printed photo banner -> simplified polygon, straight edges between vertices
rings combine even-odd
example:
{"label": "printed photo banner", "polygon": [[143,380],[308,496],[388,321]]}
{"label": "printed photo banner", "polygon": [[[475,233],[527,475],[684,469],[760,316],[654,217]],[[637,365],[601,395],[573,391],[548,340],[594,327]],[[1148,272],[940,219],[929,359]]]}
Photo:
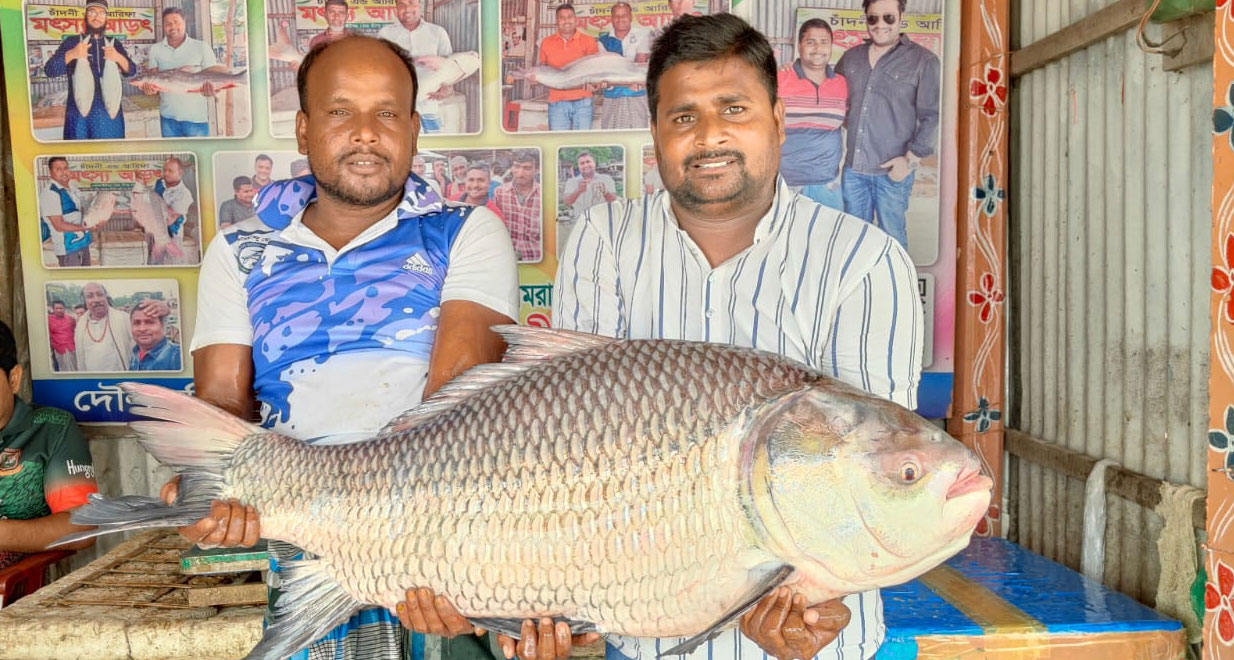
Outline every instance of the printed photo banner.
{"label": "printed photo banner", "polygon": [[[376,30],[396,21],[395,0],[348,0],[349,12],[346,25],[349,29]],[[296,0],[295,6],[296,30],[319,31],[327,29],[324,4],[315,0]]]}
{"label": "printed photo banner", "polygon": [[[833,61],[842,52],[865,41],[868,37],[865,14],[862,10],[802,8],[798,10],[798,18],[797,27],[811,18],[821,18],[827,20],[833,31]],[[939,14],[923,14],[907,13],[902,16],[901,27],[901,34],[908,36],[910,40],[925,47],[937,55],[942,56],[942,46],[943,16]]]}
{"label": "printed photo banner", "polygon": [[[26,37],[29,42],[58,42],[69,36],[81,34],[84,30],[85,6],[50,5],[30,5],[27,17],[27,28]],[[153,7],[109,7],[105,32],[106,36],[126,40],[153,40],[155,36],[155,12]]]}

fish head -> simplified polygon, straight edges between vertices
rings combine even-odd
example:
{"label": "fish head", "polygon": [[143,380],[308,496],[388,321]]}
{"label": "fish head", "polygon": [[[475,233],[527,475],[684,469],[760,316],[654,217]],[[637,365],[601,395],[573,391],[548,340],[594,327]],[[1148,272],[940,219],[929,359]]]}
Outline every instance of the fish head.
{"label": "fish head", "polygon": [[971,451],[935,425],[896,404],[831,380],[772,402],[753,424],[754,428],[746,501],[754,506],[770,548],[796,568],[807,583],[845,587],[843,593],[905,582],[923,573],[963,549],[988,506],[993,482],[981,473],[981,463]]}

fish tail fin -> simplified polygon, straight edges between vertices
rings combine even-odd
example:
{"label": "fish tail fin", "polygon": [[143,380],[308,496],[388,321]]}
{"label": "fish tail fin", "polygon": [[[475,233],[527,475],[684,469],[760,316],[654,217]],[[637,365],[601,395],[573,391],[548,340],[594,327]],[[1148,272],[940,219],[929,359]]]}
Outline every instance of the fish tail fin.
{"label": "fish tail fin", "polygon": [[158,386],[138,383],[122,383],[132,412],[163,421],[140,421],[131,424],[142,446],[158,460],[180,474],[177,498],[170,506],[157,498],[142,496],[125,496],[107,499],[95,494],[87,504],[74,510],[69,518],[74,524],[93,525],[95,529],[63,537],[48,547],[54,547],[106,534],[154,528],[177,527],[194,524],[209,514],[212,501],[220,498],[224,485],[224,475],[236,450],[246,438],[263,430],[196,398]]}
{"label": "fish tail fin", "polygon": [[171,253],[173,257],[178,258],[183,257],[183,252],[175,242],[169,242],[166,246],[167,252]]}

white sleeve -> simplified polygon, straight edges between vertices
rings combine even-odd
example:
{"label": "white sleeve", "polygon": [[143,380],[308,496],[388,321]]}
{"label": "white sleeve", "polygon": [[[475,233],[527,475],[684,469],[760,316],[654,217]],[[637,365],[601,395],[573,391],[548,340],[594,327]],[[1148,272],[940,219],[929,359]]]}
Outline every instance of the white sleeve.
{"label": "white sleeve", "polygon": [[464,300],[480,304],[506,316],[517,323],[519,316],[519,288],[516,255],[505,224],[490,210],[484,207],[474,207],[451,245],[448,269],[442,288],[441,301]]}
{"label": "white sleeve", "polygon": [[447,57],[453,54],[452,42],[447,31],[439,26],[438,55],[442,57]]}
{"label": "white sleeve", "polygon": [[190,353],[202,347],[217,344],[227,344],[252,345],[252,325],[247,306],[247,293],[243,284],[243,276],[230,245],[226,241],[224,232],[218,232],[208,247],[199,272],[197,294],[197,315],[195,329],[190,348]]}
{"label": "white sleeve", "polygon": [[202,60],[201,65],[203,69],[217,65],[218,62],[214,52],[211,47],[202,40],[201,45],[202,54],[201,58]]}
{"label": "white sleeve", "polygon": [[40,207],[39,212],[41,217],[46,217],[62,215],[62,209],[60,196],[49,188],[44,190],[40,193],[39,200]]}
{"label": "white sleeve", "polygon": [[623,338],[628,328],[624,318],[624,302],[617,284],[617,263],[612,246],[605,232],[596,228],[593,218],[594,213],[621,214],[622,202],[614,202],[594,207],[585,213],[569,236],[558,266],[554,288],[552,327]]}
{"label": "white sleeve", "polygon": [[186,188],[172,195],[172,200],[167,200],[165,195],[164,199],[173,210],[180,215],[186,215],[193,203],[193,199],[191,194]]}
{"label": "white sleeve", "polygon": [[833,375],[847,383],[911,409],[916,407],[921,370],[924,335],[924,321],[921,301],[917,293],[915,269],[906,252],[898,243],[889,239],[890,246],[840,302],[832,327],[832,335],[824,347],[820,362],[831,366]]}

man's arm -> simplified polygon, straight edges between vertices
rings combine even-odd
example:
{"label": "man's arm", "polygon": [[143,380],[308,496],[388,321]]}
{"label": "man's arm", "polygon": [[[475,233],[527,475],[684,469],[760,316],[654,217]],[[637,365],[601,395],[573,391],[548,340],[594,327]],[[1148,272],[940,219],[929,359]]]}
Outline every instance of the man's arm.
{"label": "man's arm", "polygon": [[637,202],[609,204],[605,209],[596,208],[584,214],[571,234],[563,251],[555,281],[552,319],[554,327],[614,337],[624,337],[628,331],[623,296],[617,285],[618,267],[610,237],[601,228],[595,213],[611,213],[615,224],[619,224],[621,214],[629,210],[629,205]]}
{"label": "man's arm", "polygon": [[52,215],[43,217],[55,231],[66,233],[72,233],[85,231],[82,226],[67,222],[62,215]]}
{"label": "man's arm", "polygon": [[199,348],[192,353],[194,373],[195,396],[247,421],[253,418],[253,366],[250,346],[235,344],[215,344]]}
{"label": "man's arm", "polygon": [[453,300],[442,303],[440,319],[431,354],[428,377],[423,396],[427,398],[451,379],[477,364],[499,362],[505,349],[505,344],[501,337],[491,330],[491,326],[516,323],[510,317],[477,303],[463,300]]}
{"label": "man's arm", "polygon": [[939,121],[940,85],[940,66],[938,58],[932,54],[929,54],[923,67],[917,88],[916,105],[917,128],[908,146],[908,150],[919,159],[935,153],[935,142]]}
{"label": "man's arm", "polygon": [[565,203],[572,206],[578,198],[587,189],[581,178],[572,178],[566,182],[566,191]]}
{"label": "man's arm", "polygon": [[44,72],[47,77],[52,78],[68,75],[67,67],[69,60],[67,56],[69,52],[75,49],[81,41],[81,37],[71,37],[64,40],[51,57],[49,57],[44,67]]}
{"label": "man's arm", "polygon": [[[89,526],[75,525],[69,522],[70,511],[64,511],[43,517],[27,520],[0,519],[0,551],[31,553],[44,551],[49,544],[67,535],[93,529]],[[78,550],[92,546],[95,540],[91,538],[63,546],[57,549]]]}

